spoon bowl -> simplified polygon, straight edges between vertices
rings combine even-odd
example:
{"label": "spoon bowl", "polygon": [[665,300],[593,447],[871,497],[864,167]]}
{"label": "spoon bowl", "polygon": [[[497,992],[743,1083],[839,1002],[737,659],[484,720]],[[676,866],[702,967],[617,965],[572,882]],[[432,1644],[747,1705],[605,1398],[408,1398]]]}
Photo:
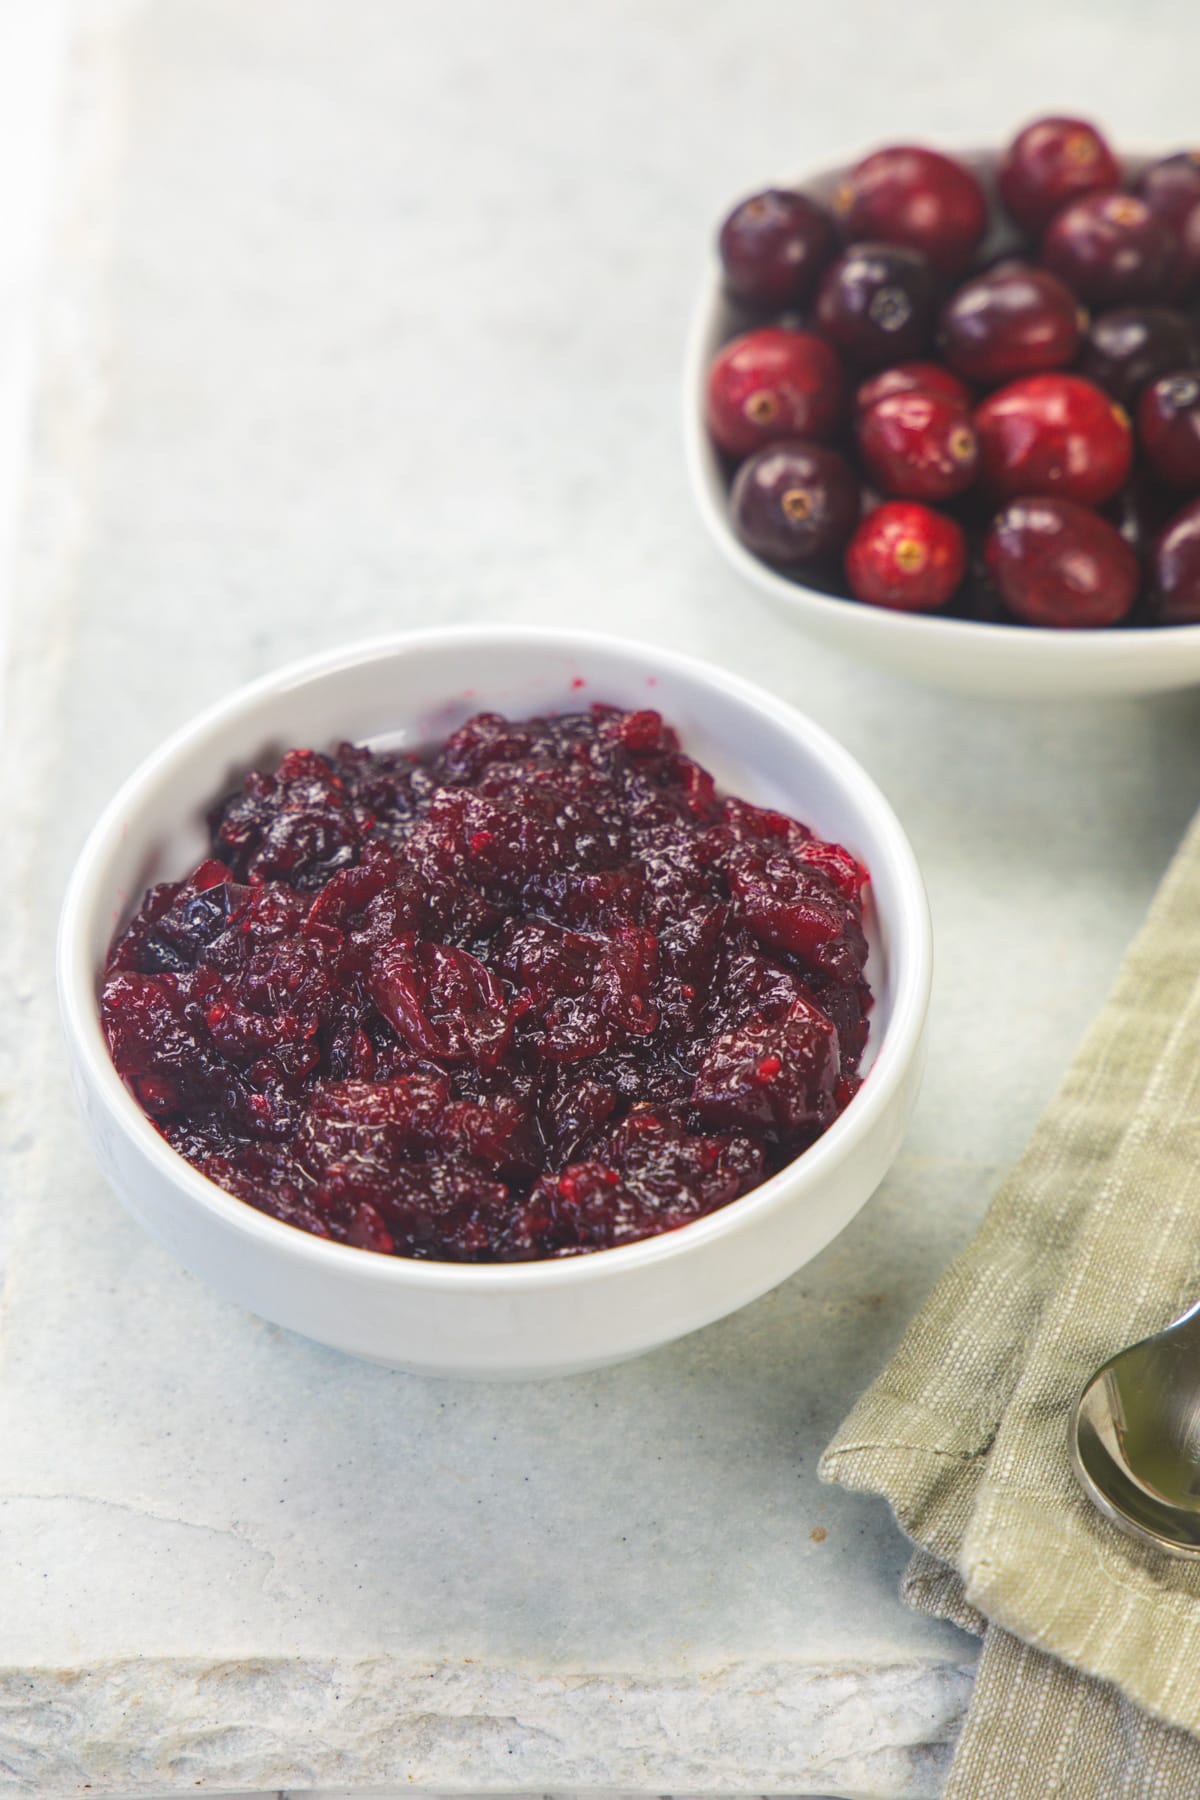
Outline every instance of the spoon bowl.
{"label": "spoon bowl", "polygon": [[1071,1440],[1073,1467],[1084,1489],[1097,1508],[1124,1531],[1171,1554],[1200,1558],[1200,1302],[1161,1332],[1124,1349],[1097,1370],[1083,1390],[1073,1414]]}

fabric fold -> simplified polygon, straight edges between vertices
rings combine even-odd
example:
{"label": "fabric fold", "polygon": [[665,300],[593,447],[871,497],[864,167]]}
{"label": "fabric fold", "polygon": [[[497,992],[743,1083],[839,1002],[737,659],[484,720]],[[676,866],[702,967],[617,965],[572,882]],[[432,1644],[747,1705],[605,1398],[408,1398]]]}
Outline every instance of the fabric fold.
{"label": "fabric fold", "polygon": [[[907,1602],[986,1635],[980,1675],[947,1794],[1171,1794],[1199,1789],[1200,1734],[1200,1567],[1139,1546],[1095,1512],[1074,1481],[1067,1450],[1069,1421],[1083,1380],[1110,1354],[1175,1317],[1200,1292],[1200,824],[1196,821],[1184,841],[1099,1013],[1020,1162],[999,1189],[972,1244],[942,1278],[892,1360],[853,1410],[822,1459],[823,1478],[886,1497],[916,1547],[902,1586]],[[1056,1772],[1064,1735],[1076,1733],[1108,1786],[1063,1785]],[[979,1774],[995,1762],[999,1784],[1007,1755],[1020,1759],[1025,1785],[1008,1789]]]}

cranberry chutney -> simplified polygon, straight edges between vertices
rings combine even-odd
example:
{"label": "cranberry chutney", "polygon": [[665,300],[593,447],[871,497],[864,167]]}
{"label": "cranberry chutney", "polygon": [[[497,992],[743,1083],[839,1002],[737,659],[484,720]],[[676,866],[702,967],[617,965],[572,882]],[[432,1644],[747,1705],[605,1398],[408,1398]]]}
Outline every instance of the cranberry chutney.
{"label": "cranberry chutney", "polygon": [[107,957],[100,1008],[113,1063],[168,1142],[207,1177],[264,1212],[322,1237],[397,1256],[450,1261],[520,1261],[567,1256],[650,1237],[728,1204],[789,1162],[822,1133],[853,1096],[868,1030],[861,868],[845,850],[816,838],[799,822],[721,794],[655,711],[591,710],[516,723],[486,712],[421,755],[342,745],[333,756],[290,750],[273,774],[253,773],[210,813],[210,855],[186,881],[153,887]]}

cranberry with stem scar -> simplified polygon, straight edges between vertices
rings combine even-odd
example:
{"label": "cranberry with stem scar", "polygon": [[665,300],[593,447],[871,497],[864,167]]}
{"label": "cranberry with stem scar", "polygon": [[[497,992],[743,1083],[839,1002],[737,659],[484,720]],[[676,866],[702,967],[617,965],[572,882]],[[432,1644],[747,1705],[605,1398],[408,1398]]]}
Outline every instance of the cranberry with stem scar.
{"label": "cranberry with stem scar", "polygon": [[1178,250],[1178,236],[1139,198],[1118,191],[1084,195],[1057,213],[1046,231],[1041,248],[1042,262],[1088,304],[1107,306],[1168,297],[1173,290]]}
{"label": "cranberry with stem scar", "polygon": [[979,460],[978,440],[966,414],[956,403],[925,391],[887,395],[860,416],[857,428],[859,450],[867,472],[878,485],[890,494],[918,500],[943,500],[961,492],[974,480]]}
{"label": "cranberry with stem scar", "polygon": [[999,166],[997,180],[1002,202],[1015,223],[1030,234],[1039,233],[1063,204],[1093,190],[1118,187],[1122,176],[1119,163],[1102,135],[1085,120],[1063,117],[1048,117],[1035,121],[1023,129],[1006,149]]}
{"label": "cranberry with stem scar", "polygon": [[734,456],[742,457],[770,442],[792,437],[824,439],[834,432],[844,409],[846,382],[837,354],[824,340],[812,333],[767,327],[737,337],[720,351],[709,370],[706,413],[709,431],[719,447]]}
{"label": "cranberry with stem scar", "polygon": [[968,266],[987,226],[987,204],[983,189],[972,171],[959,162],[936,151],[914,146],[895,146],[879,150],[859,162],[839,186],[834,197],[834,209],[847,242],[873,241],[894,244],[920,252],[940,275],[955,276]]}
{"label": "cranberry with stem scar", "polygon": [[841,351],[864,367],[875,368],[920,356],[931,343],[935,308],[935,280],[928,260],[916,252],[889,244],[860,244],[852,247],[827,270],[818,293],[816,311],[819,328]]}
{"label": "cranberry with stem scar", "polygon": [[740,467],[731,492],[731,515],[736,533],[743,543],[766,561],[779,565],[803,564],[840,553],[859,518],[859,483],[847,460],[831,448],[800,442],[784,442],[756,452]]}
{"label": "cranberry with stem scar", "polygon": [[846,573],[852,593],[861,600],[896,611],[930,611],[946,603],[959,585],[966,570],[966,546],[963,532],[954,520],[918,503],[893,501],[880,506],[862,521],[846,549]]}
{"label": "cranberry with stem scar", "polygon": [[837,247],[834,225],[826,209],[802,193],[771,188],[744,200],[731,210],[720,229],[718,245],[726,287],[734,297],[753,307],[781,308],[805,301]]}

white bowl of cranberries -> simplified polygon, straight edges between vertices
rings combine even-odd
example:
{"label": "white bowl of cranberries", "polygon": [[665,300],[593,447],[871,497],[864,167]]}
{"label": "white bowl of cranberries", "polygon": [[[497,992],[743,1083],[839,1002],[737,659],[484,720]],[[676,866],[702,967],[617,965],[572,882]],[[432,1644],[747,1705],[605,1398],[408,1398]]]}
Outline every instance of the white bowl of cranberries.
{"label": "white bowl of cranberries", "polygon": [[1000,694],[1133,693],[1200,683],[1200,151],[1120,159],[1091,123],[1050,117],[1026,126],[1000,154],[887,146],[852,166],[748,196],[729,211],[717,236],[717,264],[697,314],[688,357],[686,427],[693,486],[713,536],[734,565],[814,635],[901,672],[944,685]]}
{"label": "white bowl of cranberries", "polygon": [[476,626],[375,640],[276,672],[218,704],[155,751],[108,805],[80,856],[63,904],[58,982],[75,1086],[99,1165],[132,1214],[198,1277],[263,1317],[345,1351],[423,1373],[518,1378],[595,1368],[669,1342],[764,1294],[820,1251],[863,1205],[897,1154],[920,1084],[931,970],[930,920],[920,873],[901,827],[875,784],[830,737],[773,696],[675,652],[592,634]]}

